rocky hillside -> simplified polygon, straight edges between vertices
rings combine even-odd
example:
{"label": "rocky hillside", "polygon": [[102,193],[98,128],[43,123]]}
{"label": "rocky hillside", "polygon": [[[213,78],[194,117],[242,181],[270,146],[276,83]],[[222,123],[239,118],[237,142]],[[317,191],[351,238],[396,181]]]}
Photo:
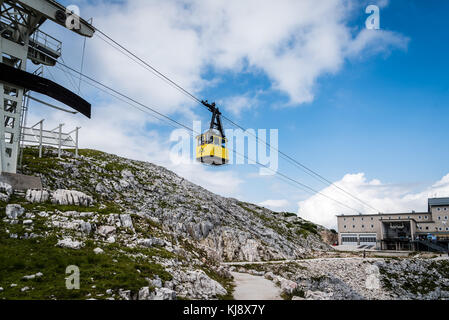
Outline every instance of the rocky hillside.
{"label": "rocky hillside", "polygon": [[[0,264],[0,298],[48,298],[169,299],[179,298],[196,299],[224,298],[232,295],[232,282],[229,272],[218,264],[223,261],[255,261],[292,259],[312,257],[318,252],[332,249],[322,239],[333,238],[330,232],[291,213],[277,213],[258,206],[219,196],[189,182],[164,168],[149,163],[130,160],[93,150],[81,150],[79,159],[75,159],[72,153],[66,151],[60,160],[55,150],[46,149],[42,159],[35,148],[25,148],[22,173],[41,176],[45,191],[29,190],[25,193],[15,192],[6,184],[0,185]],[[68,265],[79,266],[81,277],[81,290],[67,290],[65,286],[65,272]]]}

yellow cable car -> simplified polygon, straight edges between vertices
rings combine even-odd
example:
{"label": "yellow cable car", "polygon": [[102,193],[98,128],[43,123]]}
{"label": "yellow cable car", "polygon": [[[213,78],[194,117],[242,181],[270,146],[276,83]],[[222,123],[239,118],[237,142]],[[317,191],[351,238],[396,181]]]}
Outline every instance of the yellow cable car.
{"label": "yellow cable car", "polygon": [[226,164],[229,162],[229,153],[226,147],[227,140],[224,134],[220,118],[221,114],[215,103],[209,104],[207,100],[202,102],[212,113],[212,118],[209,130],[202,134],[196,137],[197,141],[196,156],[197,161],[207,164],[218,166]]}
{"label": "yellow cable car", "polygon": [[229,163],[229,153],[226,147],[227,139],[221,137],[220,133],[213,129],[211,129],[202,134],[197,136],[196,158],[199,162],[208,164],[213,165],[223,165]]}

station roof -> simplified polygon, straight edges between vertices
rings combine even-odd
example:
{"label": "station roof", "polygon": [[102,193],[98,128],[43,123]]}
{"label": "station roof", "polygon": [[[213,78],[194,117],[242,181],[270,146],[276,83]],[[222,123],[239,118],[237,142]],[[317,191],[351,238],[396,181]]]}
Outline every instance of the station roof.
{"label": "station roof", "polygon": [[442,206],[449,205],[449,197],[443,197],[441,198],[429,198],[428,201],[428,207],[430,213],[430,208],[433,206]]}

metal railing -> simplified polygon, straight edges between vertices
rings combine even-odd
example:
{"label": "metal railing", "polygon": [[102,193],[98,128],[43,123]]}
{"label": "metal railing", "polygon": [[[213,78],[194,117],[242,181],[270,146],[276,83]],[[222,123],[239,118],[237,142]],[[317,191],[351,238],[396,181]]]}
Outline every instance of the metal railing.
{"label": "metal railing", "polygon": [[46,33],[38,29],[30,36],[30,40],[36,45],[39,45],[43,47],[51,50],[55,52],[56,54],[61,55],[62,47],[62,42],[53,37]]}
{"label": "metal railing", "polygon": [[[62,132],[62,128],[65,124],[61,124],[52,130],[44,130],[43,127],[44,119],[43,119],[31,127],[27,128],[23,128],[23,143],[34,144],[39,144],[39,158],[42,158],[42,151],[44,145],[56,147],[58,148],[58,157],[61,157],[62,148],[75,148],[75,156],[78,157],[79,129],[82,127],[77,127],[73,130],[71,132],[65,133]],[[76,134],[73,139],[72,134]]]}

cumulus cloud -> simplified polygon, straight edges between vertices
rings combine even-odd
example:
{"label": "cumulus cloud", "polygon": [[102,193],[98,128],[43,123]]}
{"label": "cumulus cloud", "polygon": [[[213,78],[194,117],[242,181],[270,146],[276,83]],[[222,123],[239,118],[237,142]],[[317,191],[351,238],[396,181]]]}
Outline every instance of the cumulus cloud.
{"label": "cumulus cloud", "polygon": [[260,205],[274,210],[278,210],[286,207],[289,205],[289,201],[284,199],[280,199],[282,200],[266,200],[258,204]]}
{"label": "cumulus cloud", "polygon": [[[445,197],[449,196],[449,174],[425,189],[417,192],[404,185],[393,185],[385,184],[377,179],[368,180],[363,173],[356,174],[348,174],[335,184],[359,198],[363,200],[381,212],[396,212],[427,211],[427,199],[433,197]],[[335,202],[317,194],[305,200],[298,203],[299,209],[298,213],[301,217],[330,228],[336,228],[336,215],[341,214],[356,214],[353,210],[344,207]],[[321,192],[355,209],[361,213],[377,213],[358,202],[334,187],[331,186],[321,190]]]}
{"label": "cumulus cloud", "polygon": [[[395,32],[362,29],[354,35],[347,23],[353,13],[354,1],[346,0],[312,1],[280,0],[257,1],[221,0],[212,1],[196,0],[181,1],[177,0],[135,0],[113,3],[99,3],[85,8],[94,17],[96,25],[142,57],[156,66],[166,74],[194,93],[198,93],[208,84],[202,77],[209,67],[219,72],[262,72],[268,76],[274,89],[287,94],[292,105],[311,102],[315,94],[314,86],[318,78],[324,74],[337,72],[347,58],[361,54],[375,54],[396,48],[403,49],[407,46],[407,38]],[[168,112],[185,111],[188,98],[177,92],[139,66],[130,64],[128,58],[113,50],[98,39],[92,42],[93,62],[89,65],[103,79],[120,85],[135,96],[148,98]]]}

